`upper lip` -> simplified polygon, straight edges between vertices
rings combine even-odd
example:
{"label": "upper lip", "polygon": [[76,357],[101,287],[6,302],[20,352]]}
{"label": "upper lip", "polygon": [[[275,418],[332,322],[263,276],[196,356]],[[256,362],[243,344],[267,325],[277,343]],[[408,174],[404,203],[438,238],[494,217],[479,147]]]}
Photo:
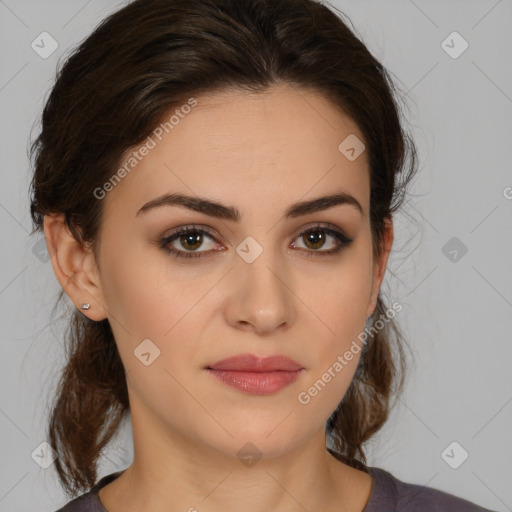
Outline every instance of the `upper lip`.
{"label": "upper lip", "polygon": [[256,372],[287,371],[297,371],[303,369],[303,366],[297,362],[285,356],[279,355],[263,358],[250,354],[242,354],[221,360],[206,368],[217,370],[245,371]]}

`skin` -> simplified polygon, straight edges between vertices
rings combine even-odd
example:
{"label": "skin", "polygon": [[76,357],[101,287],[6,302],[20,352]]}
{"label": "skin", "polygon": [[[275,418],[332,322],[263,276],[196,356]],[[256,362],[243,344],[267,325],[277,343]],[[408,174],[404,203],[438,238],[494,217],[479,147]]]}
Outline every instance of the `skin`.
{"label": "skin", "polygon": [[[337,147],[351,133],[364,140],[356,124],[315,92],[283,85],[255,95],[234,91],[197,97],[198,104],[105,198],[97,262],[89,249],[81,249],[64,224],[62,215],[45,216],[44,229],[56,276],[75,306],[88,302],[92,307],[83,313],[95,321],[109,318],[127,375],[134,445],[134,461],[122,475],[99,492],[100,499],[109,512],[188,510],[232,512],[242,507],[246,512],[322,510],[362,511],[371,493],[371,477],[336,460],[326,450],[325,423],[343,397],[356,370],[359,353],[306,405],[299,403],[296,395],[308,389],[352,344],[374,310],[393,239],[392,223],[387,224],[385,249],[379,260],[373,262],[369,212],[370,185],[367,152],[350,162]],[[285,354],[306,368],[294,383],[269,396],[251,395],[225,385],[206,372],[205,367],[242,352],[261,356]],[[238,208],[243,216],[239,222],[216,218],[178,206],[161,207],[137,216],[139,207],[165,193],[192,194]],[[195,249],[205,258],[178,259],[158,246],[158,240],[177,228],[193,224],[208,227],[217,235],[215,241],[204,234],[203,244]],[[294,219],[281,219],[290,204],[334,193],[342,189],[358,199],[364,213],[346,203]],[[313,246],[300,234],[313,224],[328,222],[355,240],[336,254],[325,257],[317,253],[337,247],[336,239],[328,235],[323,245]],[[133,354],[136,347],[147,337],[160,349],[160,355],[147,367]],[[248,264],[235,250],[250,235],[264,250],[254,262]],[[250,440],[263,456],[252,467],[242,464],[236,453]],[[194,251],[177,239],[170,245],[183,251]]]}

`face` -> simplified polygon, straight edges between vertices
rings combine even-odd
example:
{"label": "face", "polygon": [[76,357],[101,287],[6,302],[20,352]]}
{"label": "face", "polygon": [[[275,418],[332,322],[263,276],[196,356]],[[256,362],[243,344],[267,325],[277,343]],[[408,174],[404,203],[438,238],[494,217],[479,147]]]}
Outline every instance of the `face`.
{"label": "face", "polygon": [[[127,375],[132,417],[150,418],[151,424],[179,439],[232,455],[249,440],[268,457],[284,453],[320,431],[346,392],[355,371],[360,353],[354,353],[341,370],[335,364],[351,347],[374,309],[386,259],[373,262],[369,212],[369,169],[366,151],[351,160],[338,147],[351,134],[364,141],[357,126],[316,93],[283,86],[270,89],[264,94],[218,93],[196,98],[197,104],[160,138],[154,135],[136,166],[106,193],[98,254],[98,288],[91,308],[109,318]],[[206,369],[220,360],[241,354],[261,356],[285,355],[303,367],[292,383],[269,394],[258,394],[229,386]],[[150,204],[168,194],[189,196],[203,206],[195,210],[179,204]],[[292,205],[338,194],[346,199],[314,207],[300,209]],[[199,199],[222,205],[208,209]],[[191,228],[188,233],[175,235],[183,228]],[[320,380],[316,393],[309,390]]]}

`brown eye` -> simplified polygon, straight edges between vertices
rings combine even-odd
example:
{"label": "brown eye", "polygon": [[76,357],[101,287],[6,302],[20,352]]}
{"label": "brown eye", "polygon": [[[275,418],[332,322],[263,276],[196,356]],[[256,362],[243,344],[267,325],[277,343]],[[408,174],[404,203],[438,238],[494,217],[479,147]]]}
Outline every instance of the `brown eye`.
{"label": "brown eye", "polygon": [[[205,253],[211,252],[211,250],[196,250],[204,245],[206,239],[210,239],[211,242],[214,248],[216,245],[214,236],[203,228],[197,228],[192,226],[183,228],[171,235],[165,238],[160,241],[160,246],[170,254],[173,254],[177,257],[182,257],[186,258],[193,257],[203,257]],[[177,247],[173,244],[175,243],[180,245]]]}
{"label": "brown eye", "polygon": [[315,230],[313,231],[309,231],[301,236],[302,239],[307,247],[311,249],[321,249],[324,244],[325,246],[326,237],[327,239],[325,232],[321,230]]}
{"label": "brown eye", "polygon": [[[331,255],[336,253],[353,242],[353,239],[336,230],[330,228],[319,226],[315,226],[304,231],[299,235],[298,239],[301,240],[307,250],[305,251],[308,256],[317,254],[320,255]],[[329,237],[334,240],[334,247],[332,241],[328,250],[320,250],[328,243]],[[294,243],[293,246],[296,247],[301,248]]]}
{"label": "brown eye", "polygon": [[179,240],[183,247],[189,250],[194,250],[201,246],[203,242],[203,235],[198,232],[188,232],[188,233],[180,235]]}
{"label": "brown eye", "polygon": [[[173,254],[178,258],[196,258],[207,257],[213,252],[223,250],[214,248],[219,246],[214,235],[204,228],[200,228],[195,226],[189,226],[180,229],[171,235],[160,240],[160,246],[169,254]],[[323,256],[332,255],[339,252],[343,248],[353,242],[353,239],[346,236],[340,231],[319,225],[304,230],[296,239],[301,241],[303,247],[294,242],[291,247],[298,248],[308,256],[318,255]],[[197,250],[202,247],[208,239],[213,246],[209,250]],[[327,244],[328,248],[324,249]]]}

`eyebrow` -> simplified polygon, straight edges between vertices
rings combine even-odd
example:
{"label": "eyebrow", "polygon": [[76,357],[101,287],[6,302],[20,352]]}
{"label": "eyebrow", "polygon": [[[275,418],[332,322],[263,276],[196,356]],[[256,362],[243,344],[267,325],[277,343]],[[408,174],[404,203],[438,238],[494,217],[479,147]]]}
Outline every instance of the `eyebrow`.
{"label": "eyebrow", "polygon": [[[237,222],[242,218],[240,211],[236,207],[228,206],[203,198],[190,196],[182,194],[166,194],[144,204],[138,211],[136,215],[148,212],[157,208],[167,206],[180,206],[214,217]],[[346,204],[354,207],[363,215],[363,209],[357,198],[344,191],[335,194],[293,204],[286,209],[284,216],[285,219],[296,218],[305,215],[325,210],[340,205]]]}

